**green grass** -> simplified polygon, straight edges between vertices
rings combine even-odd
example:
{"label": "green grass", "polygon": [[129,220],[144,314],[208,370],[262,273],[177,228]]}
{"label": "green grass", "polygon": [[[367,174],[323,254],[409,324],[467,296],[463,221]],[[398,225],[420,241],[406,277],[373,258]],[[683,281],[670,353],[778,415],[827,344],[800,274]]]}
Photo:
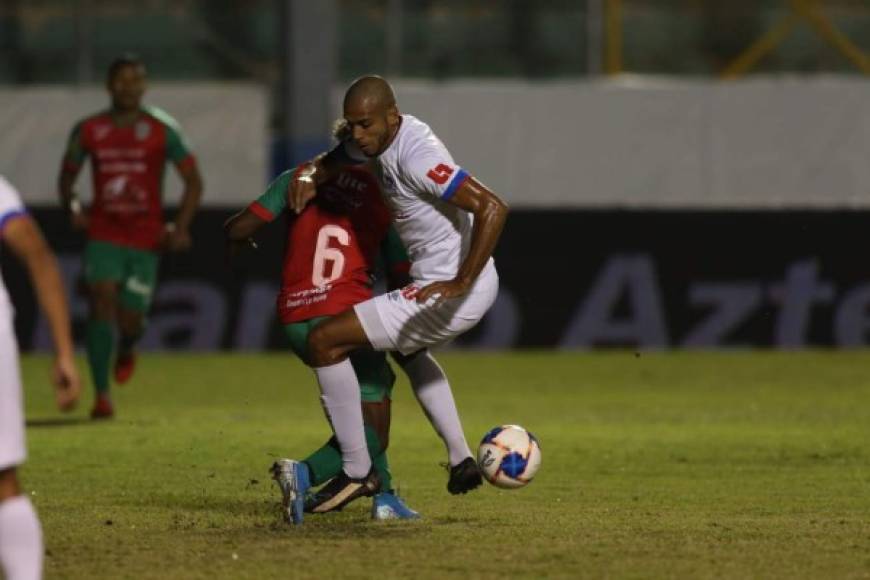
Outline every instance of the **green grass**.
{"label": "green grass", "polygon": [[402,378],[395,389],[391,457],[395,477],[410,505],[425,515],[422,522],[372,522],[368,517],[369,500],[360,500],[339,514],[309,517],[299,530],[283,525],[267,467],[278,456],[302,457],[329,435],[311,375],[293,358],[276,355],[145,356],[131,385],[115,390],[118,418],[105,424],[84,421],[91,394],[69,424],[53,410],[46,377],[46,359],[24,358],[30,458],[21,474],[46,528],[47,578],[447,578],[749,578],[867,578],[870,569],[870,353],[721,354],[444,354],[439,357],[449,373],[472,447],[488,428],[501,423],[523,423],[541,439],[544,463],[536,480],[524,490],[502,491],[489,486],[462,498],[446,494],[443,449]]}

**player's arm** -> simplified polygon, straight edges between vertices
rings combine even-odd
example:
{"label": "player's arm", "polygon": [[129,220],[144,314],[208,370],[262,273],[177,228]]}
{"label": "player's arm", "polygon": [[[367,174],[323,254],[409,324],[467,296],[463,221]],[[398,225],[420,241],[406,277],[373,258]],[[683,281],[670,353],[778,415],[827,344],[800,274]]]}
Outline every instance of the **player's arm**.
{"label": "player's arm", "polygon": [[80,381],[74,358],[74,347],[70,330],[69,313],[63,285],[55,256],[48,246],[35,222],[25,213],[8,220],[2,230],[3,239],[26,266],[37,294],[38,300],[49,322],[56,354],[53,375],[53,380],[56,390],[56,400],[61,409],[68,410],[74,407],[80,393]]}
{"label": "player's arm", "polygon": [[224,229],[227,246],[227,257],[230,258],[234,256],[243,249],[250,247],[256,249],[257,247],[253,237],[258,230],[264,225],[269,222],[250,210],[250,208],[247,208],[235,214],[226,221],[224,225]]}
{"label": "player's arm", "polygon": [[183,191],[178,211],[173,222],[167,224],[165,241],[167,249],[171,251],[181,251],[189,249],[191,245],[190,226],[199,207],[203,191],[203,181],[195,157],[183,136],[177,123],[170,117],[161,111],[158,116],[163,120],[167,133],[167,158],[172,161],[177,172],[183,183]]}
{"label": "player's arm", "polygon": [[68,140],[66,149],[58,175],[58,189],[61,205],[68,213],[73,229],[84,230],[88,228],[88,217],[74,189],[74,185],[83,163],[87,156],[87,151],[84,145],[81,132],[81,124],[77,124],[73,129]]}
{"label": "player's arm", "polygon": [[302,165],[289,186],[289,203],[292,210],[298,214],[304,209],[308,202],[316,196],[316,190],[318,186],[336,177],[342,168],[352,165],[360,165],[367,162],[361,152],[357,151],[354,145],[348,141],[341,141],[331,150],[321,154],[310,161]]}
{"label": "player's arm", "polygon": [[228,256],[233,256],[242,248],[250,246],[256,248],[253,237],[258,230],[264,225],[271,222],[287,208],[287,189],[290,182],[298,170],[292,171],[286,171],[280,175],[269,185],[264,193],[246,208],[234,215],[225,222],[224,229],[227,244]]}
{"label": "player's arm", "polygon": [[199,207],[203,191],[203,181],[197,165],[193,163],[176,163],[176,169],[183,183],[183,190],[182,197],[178,212],[173,223],[167,225],[168,230],[167,237],[167,247],[173,251],[187,250],[191,245],[190,226]]}
{"label": "player's arm", "polygon": [[474,221],[469,251],[459,269],[456,278],[450,281],[438,282],[428,285],[419,292],[417,298],[419,302],[424,302],[434,295],[440,295],[439,300],[461,296],[469,290],[493,253],[505,223],[509,209],[507,204],[494,193],[473,177],[468,175],[449,198],[448,202],[474,214]]}

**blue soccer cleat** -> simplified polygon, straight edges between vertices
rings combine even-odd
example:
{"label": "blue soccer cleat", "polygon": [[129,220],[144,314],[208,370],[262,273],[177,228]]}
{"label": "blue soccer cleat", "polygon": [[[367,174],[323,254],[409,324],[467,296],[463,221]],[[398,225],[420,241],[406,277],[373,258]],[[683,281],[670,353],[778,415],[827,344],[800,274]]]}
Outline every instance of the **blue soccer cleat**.
{"label": "blue soccer cleat", "polygon": [[282,505],[284,509],[284,517],[287,522],[296,525],[302,524],[304,517],[304,502],[306,494],[311,486],[308,466],[303,462],[287,459],[279,459],[272,466],[270,470],[273,478],[278,484],[282,494]]}
{"label": "blue soccer cleat", "polygon": [[400,497],[391,491],[380,493],[374,496],[372,507],[372,519],[377,520],[402,519],[420,519],[421,517],[419,513],[409,508]]}

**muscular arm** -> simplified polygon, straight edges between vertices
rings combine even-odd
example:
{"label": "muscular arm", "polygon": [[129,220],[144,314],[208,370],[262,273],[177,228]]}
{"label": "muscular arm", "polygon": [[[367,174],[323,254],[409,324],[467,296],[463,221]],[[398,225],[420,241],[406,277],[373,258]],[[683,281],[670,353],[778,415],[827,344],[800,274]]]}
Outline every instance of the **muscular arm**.
{"label": "muscular arm", "polygon": [[291,209],[297,214],[301,213],[307,203],[316,196],[316,187],[336,177],[343,167],[350,165],[361,165],[362,162],[355,160],[347,154],[344,143],[340,143],[328,152],[320,154],[309,162],[290,183],[289,200]]}
{"label": "muscular arm", "polygon": [[3,231],[3,237],[14,253],[20,258],[27,268],[37,294],[38,300],[49,322],[56,353],[54,380],[57,390],[57,402],[62,409],[68,409],[74,406],[80,391],[80,384],[74,361],[74,347],[71,335],[68,308],[63,285],[56,259],[46,243],[39,229],[30,217],[23,216],[11,220]]}
{"label": "muscular arm", "polygon": [[440,294],[441,299],[457,297],[463,295],[472,285],[493,253],[507,217],[509,209],[506,203],[485,186],[471,176],[456,191],[449,202],[473,214],[474,222],[469,252],[462,263],[454,280],[431,284],[420,291],[417,296],[418,302],[426,302],[432,295]]}

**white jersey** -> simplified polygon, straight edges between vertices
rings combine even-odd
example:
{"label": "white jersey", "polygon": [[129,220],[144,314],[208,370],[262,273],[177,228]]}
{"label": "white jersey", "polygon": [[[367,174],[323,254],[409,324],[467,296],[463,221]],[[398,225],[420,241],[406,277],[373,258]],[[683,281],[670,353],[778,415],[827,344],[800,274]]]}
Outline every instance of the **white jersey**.
{"label": "white jersey", "polygon": [[[0,176],[0,238],[2,238],[4,228],[9,220],[26,212],[18,192],[14,189],[10,183]],[[13,309],[9,297],[2,279],[2,274],[0,274],[0,323],[11,320],[13,316]]]}
{"label": "white jersey", "polygon": [[[473,214],[447,202],[468,177],[467,172],[457,165],[444,145],[427,124],[410,115],[402,115],[399,130],[392,143],[374,162],[375,172],[380,182],[384,198],[391,211],[396,229],[408,253],[411,263],[410,277],[418,282],[444,281],[454,279],[470,247],[473,222]],[[492,269],[492,257],[485,268]]]}

